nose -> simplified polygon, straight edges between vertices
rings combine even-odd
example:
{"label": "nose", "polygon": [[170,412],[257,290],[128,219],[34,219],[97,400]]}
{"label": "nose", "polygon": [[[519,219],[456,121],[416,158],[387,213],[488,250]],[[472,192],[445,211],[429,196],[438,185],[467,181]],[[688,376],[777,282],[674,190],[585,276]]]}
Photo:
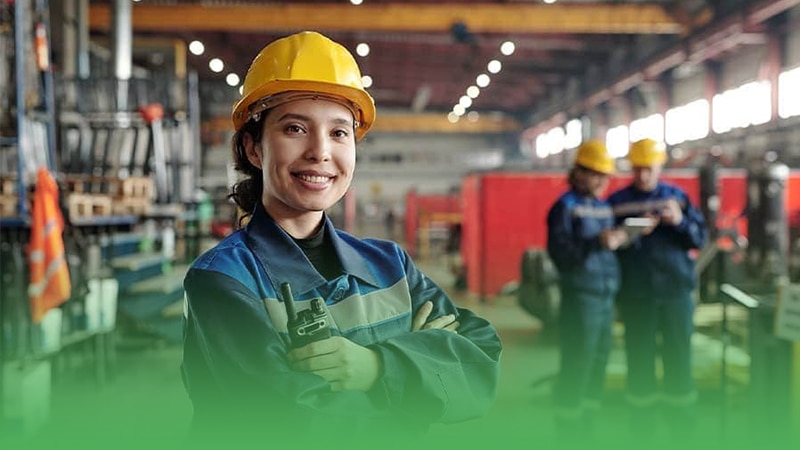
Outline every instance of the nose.
{"label": "nose", "polygon": [[332,146],[331,139],[323,130],[316,130],[310,133],[309,132],[308,146],[304,156],[309,160],[320,162],[331,160],[331,154]]}

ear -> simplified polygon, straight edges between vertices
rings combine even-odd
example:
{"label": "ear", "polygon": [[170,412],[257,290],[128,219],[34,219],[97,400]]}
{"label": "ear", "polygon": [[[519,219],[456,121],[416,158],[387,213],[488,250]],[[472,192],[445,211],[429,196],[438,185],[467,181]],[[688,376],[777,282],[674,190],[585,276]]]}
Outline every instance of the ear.
{"label": "ear", "polygon": [[242,144],[244,145],[245,151],[247,157],[249,162],[254,166],[260,169],[262,166],[262,146],[254,141],[252,137],[249,133],[245,133],[242,137]]}

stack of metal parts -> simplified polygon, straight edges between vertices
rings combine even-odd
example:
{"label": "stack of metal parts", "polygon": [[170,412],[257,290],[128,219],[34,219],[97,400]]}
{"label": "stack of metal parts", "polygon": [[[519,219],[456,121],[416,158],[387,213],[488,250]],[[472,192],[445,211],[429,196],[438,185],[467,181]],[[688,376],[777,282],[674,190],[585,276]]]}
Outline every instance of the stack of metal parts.
{"label": "stack of metal parts", "polygon": [[[83,99],[71,109],[62,108],[60,119],[62,142],[60,165],[67,177],[92,178],[101,182],[91,184],[91,191],[82,193],[93,195],[114,195],[114,182],[127,183],[128,179],[146,177],[152,180],[152,192],[148,192],[154,205],[186,202],[192,198],[194,187],[194,141],[184,105],[175,105],[175,98],[162,88],[151,92],[157,86],[168,86],[179,90],[179,80],[155,80],[149,79],[127,79],[129,103],[136,105],[136,111],[117,111],[113,95],[119,82],[115,80],[83,80],[63,79],[59,85],[61,90],[59,97],[65,102],[72,97]],[[158,105],[164,113],[159,118],[146,114],[153,105]],[[128,202],[130,213],[143,214],[147,208]],[[139,189],[149,190],[146,185]]]}

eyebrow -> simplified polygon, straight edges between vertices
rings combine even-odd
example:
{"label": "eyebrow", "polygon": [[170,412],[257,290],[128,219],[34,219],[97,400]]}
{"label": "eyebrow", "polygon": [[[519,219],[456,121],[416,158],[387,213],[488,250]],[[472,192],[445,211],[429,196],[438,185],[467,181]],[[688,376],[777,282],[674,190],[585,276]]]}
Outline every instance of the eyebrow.
{"label": "eyebrow", "polygon": [[[312,121],[311,117],[305,115],[294,113],[286,113],[277,120],[277,122],[282,122],[286,120],[291,120],[291,119],[303,121],[307,122]],[[333,120],[333,124],[341,125],[354,126],[354,122],[352,120],[341,118],[337,118]]]}

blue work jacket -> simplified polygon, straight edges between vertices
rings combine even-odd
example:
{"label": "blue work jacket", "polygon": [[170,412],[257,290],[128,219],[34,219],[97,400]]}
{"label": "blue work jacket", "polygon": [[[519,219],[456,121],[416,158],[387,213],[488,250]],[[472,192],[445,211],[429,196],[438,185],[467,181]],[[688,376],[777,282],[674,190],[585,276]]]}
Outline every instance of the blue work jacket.
{"label": "blue work jacket", "polygon": [[600,231],[614,227],[614,218],[612,210],[607,202],[570,190],[559,198],[551,207],[547,215],[548,236],[547,249],[550,257],[558,270],[561,290],[610,295],[616,294],[619,284],[619,269],[616,257],[613,252],[602,247],[599,240]]}
{"label": "blue work jacket", "polygon": [[[275,439],[277,435],[306,437],[334,433],[355,439],[371,433],[385,438],[423,433],[431,423],[458,421],[483,416],[494,399],[498,381],[501,344],[493,325],[469,311],[457,307],[440,287],[423,274],[397,244],[383,240],[357,238],[334,228],[327,216],[324,225],[343,267],[343,275],[329,281],[319,274],[293,239],[259,206],[248,224],[196,259],[184,280],[187,304],[182,373],[195,410],[195,429],[219,428],[237,433],[257,425],[260,434]],[[291,284],[297,310],[303,310],[313,298],[324,299],[332,332],[376,351],[382,362],[382,374],[370,391],[331,391],[329,383],[315,374],[292,371],[287,359],[288,345],[287,316],[279,286],[286,281]],[[412,318],[426,301],[434,303],[430,319],[452,313],[460,323],[457,333],[441,330],[411,331]]]}
{"label": "blue work jacket", "polygon": [[618,224],[628,217],[639,217],[649,213],[659,214],[669,199],[673,198],[680,204],[683,217],[682,222],[676,226],[660,224],[649,235],[639,237],[626,247],[618,251],[622,272],[622,283],[619,296],[624,300],[629,298],[668,299],[691,291],[696,286],[695,263],[689,254],[689,250],[702,248],[707,241],[708,233],[702,213],[692,205],[686,193],[677,187],[660,181],[652,192],[643,192],[631,185],[612,194],[609,198]]}

